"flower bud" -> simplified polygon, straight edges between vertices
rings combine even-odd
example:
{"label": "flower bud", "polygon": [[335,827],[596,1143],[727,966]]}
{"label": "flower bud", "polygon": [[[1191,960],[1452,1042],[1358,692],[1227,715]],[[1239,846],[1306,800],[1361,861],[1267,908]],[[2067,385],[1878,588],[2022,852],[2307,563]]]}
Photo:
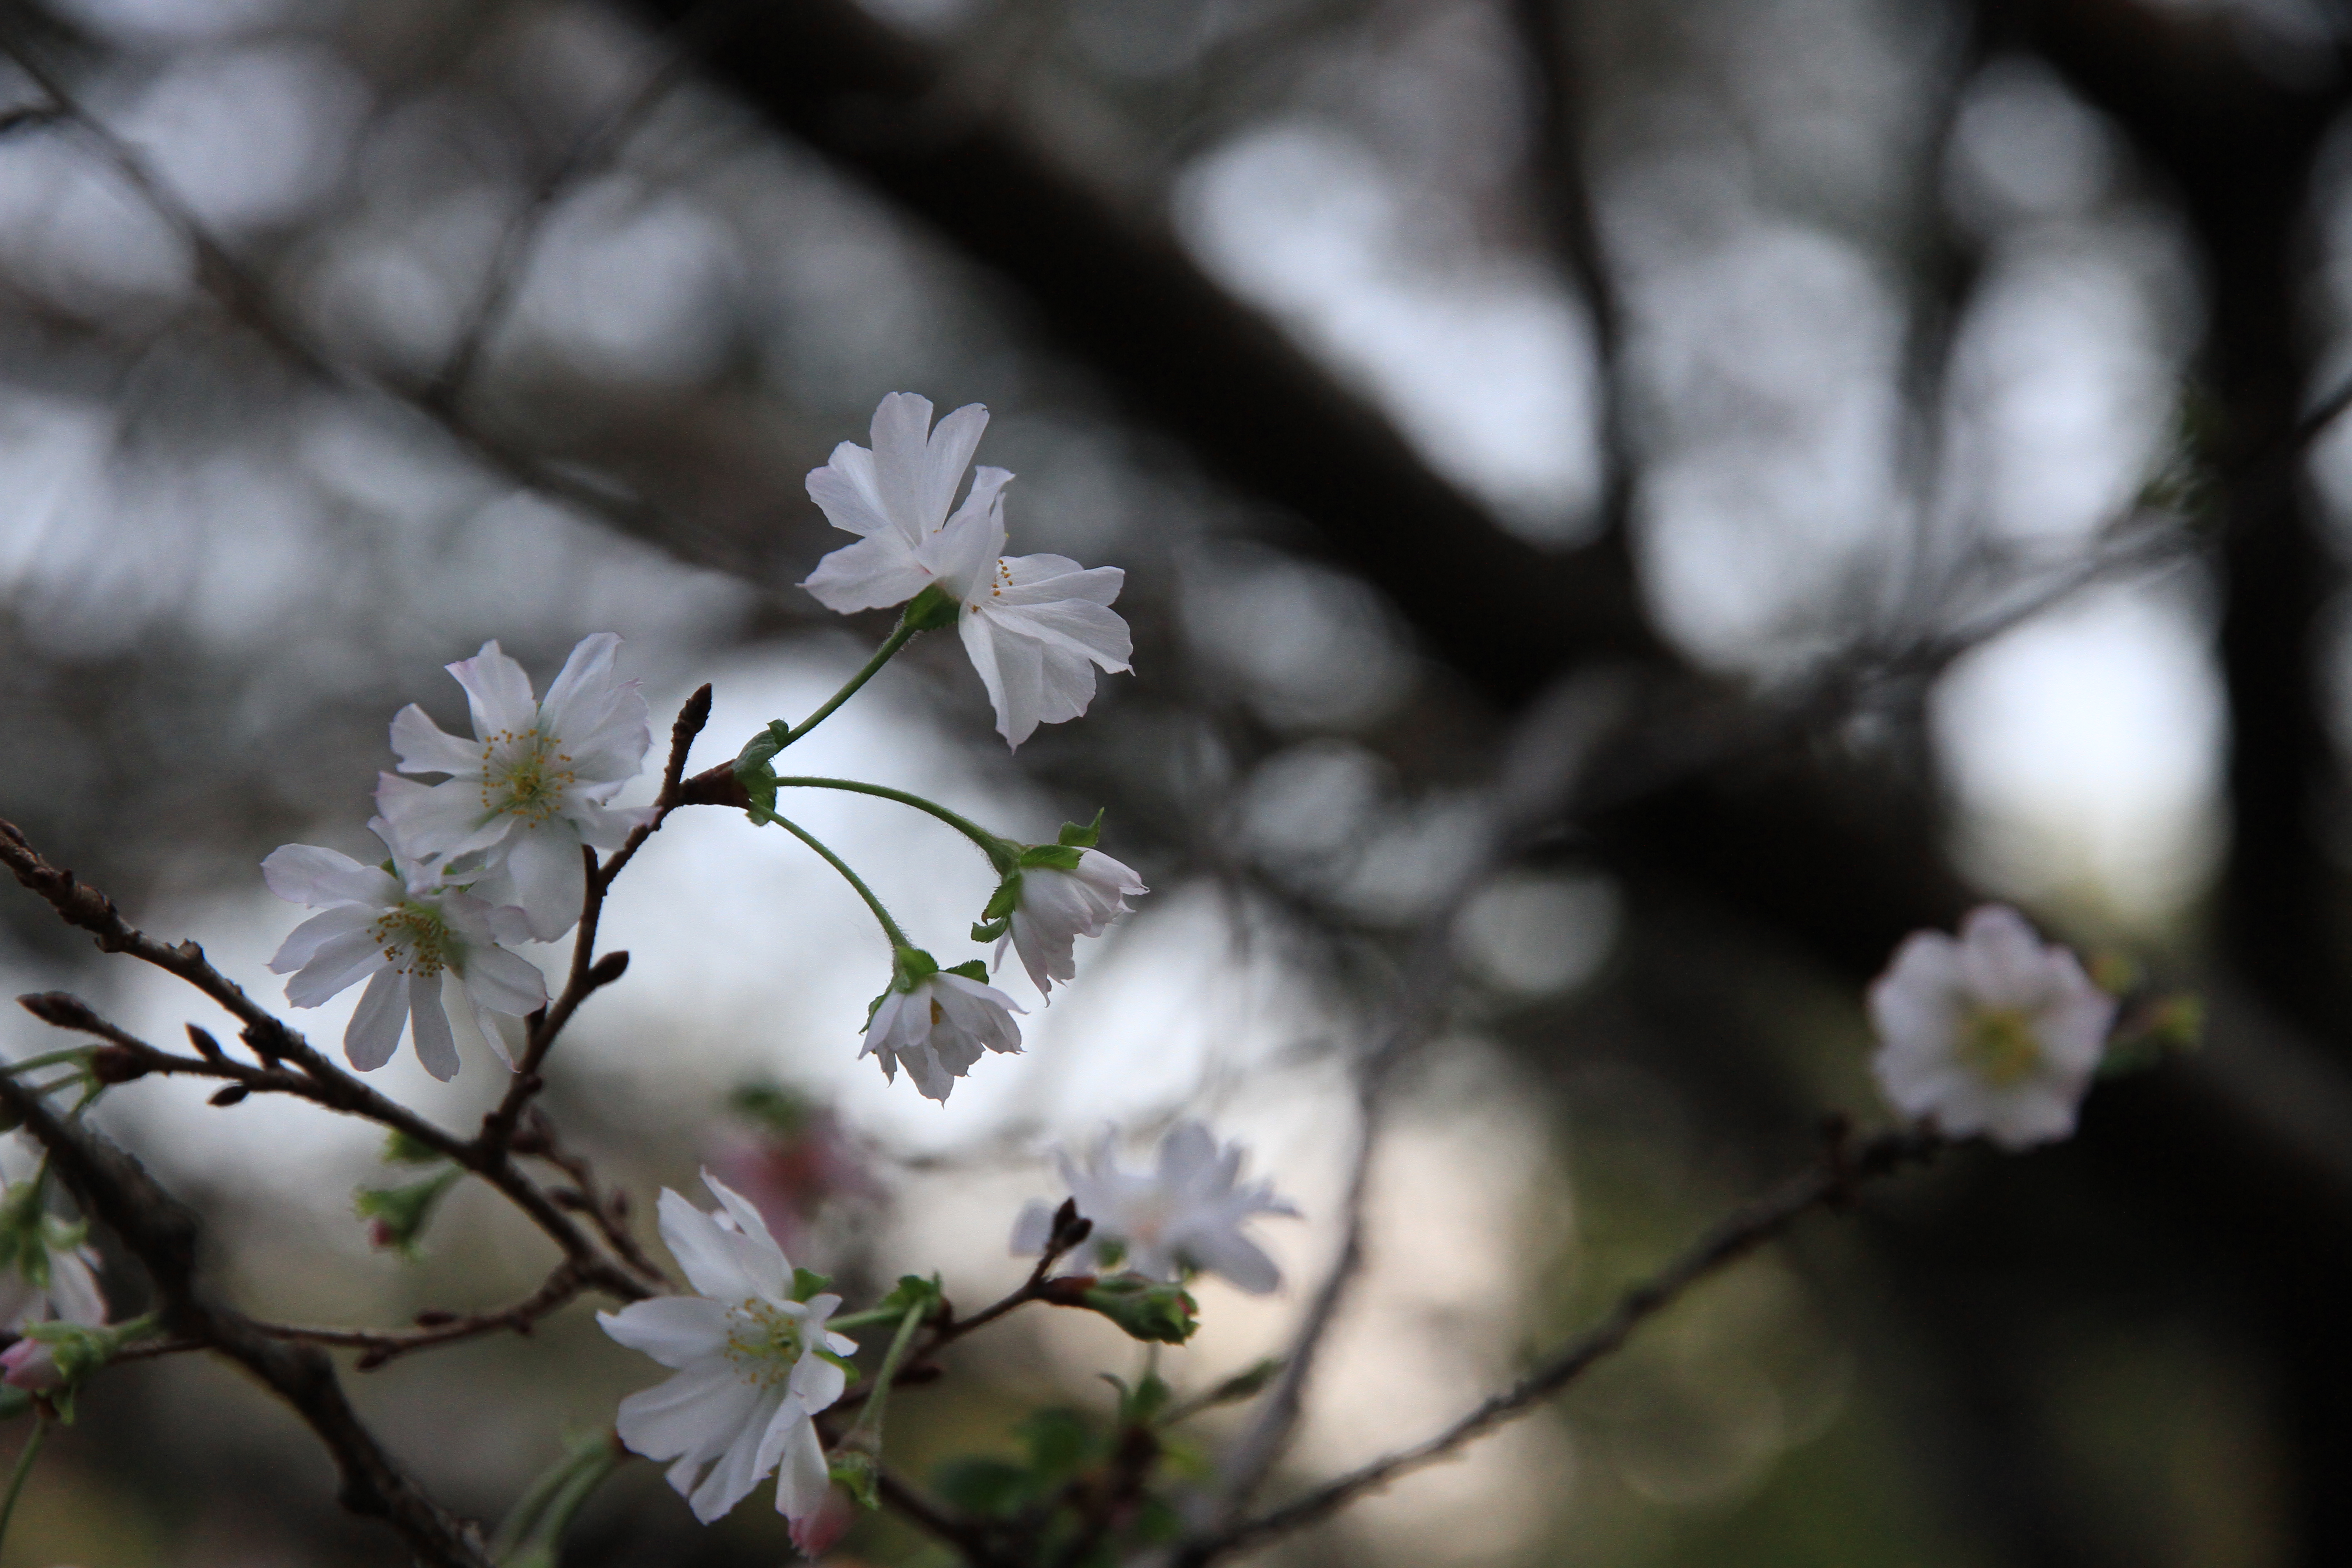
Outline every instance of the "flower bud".
{"label": "flower bud", "polygon": [[1131,1337],[1143,1341],[1182,1345],[1197,1328],[1197,1304],[1180,1286],[1155,1281],[1129,1273],[1101,1279],[1083,1294],[1080,1304],[1111,1320]]}
{"label": "flower bud", "polygon": [[790,1536],[795,1547],[806,1557],[819,1559],[845,1535],[856,1517],[856,1507],[848,1491],[840,1484],[828,1487],[824,1499],[814,1512],[790,1521]]}
{"label": "flower bud", "polygon": [[66,1379],[52,1346],[29,1337],[17,1340],[0,1354],[0,1382],[30,1393],[47,1394],[62,1386]]}

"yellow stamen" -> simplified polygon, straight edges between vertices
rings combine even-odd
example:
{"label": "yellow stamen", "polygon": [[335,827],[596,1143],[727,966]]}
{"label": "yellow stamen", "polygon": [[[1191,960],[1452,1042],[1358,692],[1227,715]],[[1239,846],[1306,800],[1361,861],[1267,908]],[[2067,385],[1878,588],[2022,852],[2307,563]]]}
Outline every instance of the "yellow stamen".
{"label": "yellow stamen", "polygon": [[2043,1049],[2024,1011],[2015,1008],[1979,1008],[1963,1023],[1958,1052],[1960,1060],[1987,1083],[1995,1088],[2011,1088],[2032,1074],[2041,1063]]}

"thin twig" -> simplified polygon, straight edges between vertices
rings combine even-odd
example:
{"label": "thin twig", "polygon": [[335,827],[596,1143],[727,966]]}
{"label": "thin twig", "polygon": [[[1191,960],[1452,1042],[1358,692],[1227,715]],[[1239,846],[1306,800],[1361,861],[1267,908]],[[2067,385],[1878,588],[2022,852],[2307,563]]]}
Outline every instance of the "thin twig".
{"label": "thin twig", "polygon": [[1570,1342],[1510,1388],[1496,1394],[1435,1435],[1318,1487],[1284,1506],[1197,1539],[1177,1553],[1180,1568],[1196,1568],[1321,1521],[1360,1497],[1452,1453],[1562,1391],[1600,1361],[1617,1351],[1642,1324],[1674,1303],[1696,1284],[1757,1249],[1815,1209],[1838,1207],[1850,1201],[1860,1184],[1931,1158],[1944,1147],[1941,1138],[1927,1132],[1892,1132],[1851,1150],[1836,1135],[1816,1165],[1724,1220],[1660,1272],[1623,1293],[1603,1321]]}
{"label": "thin twig", "polygon": [[341,1329],[256,1321],[253,1327],[269,1338],[330,1347],[359,1349],[363,1352],[355,1363],[358,1371],[372,1371],[410,1353],[502,1331],[529,1334],[540,1321],[578,1298],[583,1287],[577,1270],[568,1260],[561,1264],[533,1294],[507,1308],[462,1315],[444,1313],[419,1314],[420,1327],[398,1331]]}
{"label": "thin twig", "polygon": [[101,951],[127,953],[176,976],[218,1004],[246,1025],[241,1037],[265,1065],[256,1068],[216,1054],[184,1058],[160,1049],[100,1021],[93,1011],[63,993],[43,994],[37,1001],[71,1003],[98,1026],[33,1008],[48,1021],[99,1034],[118,1049],[135,1053],[146,1071],[223,1079],[248,1091],[289,1093],[399,1131],[482,1177],[523,1211],[578,1268],[587,1283],[627,1301],[644,1298],[648,1289],[614,1263],[513,1161],[507,1148],[462,1140],[378,1092],[334,1065],[298,1033],[252,1001],[241,987],[214,968],[194,942],[163,944],[128,924],[106,895],[43,859],[14,825],[0,820],[0,860],[20,883],[49,902],[62,920],[92,934]]}
{"label": "thin twig", "polygon": [[50,1168],[89,1216],[108,1227],[149,1274],[162,1325],[173,1337],[206,1345],[237,1363],[297,1411],[332,1456],[341,1477],[341,1500],[352,1513],[385,1519],[417,1559],[436,1568],[488,1568],[477,1531],[430,1499],[392,1459],[350,1406],[331,1363],[317,1349],[273,1340],[243,1315],[215,1301],[195,1277],[198,1228],[194,1215],[153,1181],[138,1162],[79,1120],[56,1116],[37,1094],[0,1075],[0,1100],[47,1151]]}

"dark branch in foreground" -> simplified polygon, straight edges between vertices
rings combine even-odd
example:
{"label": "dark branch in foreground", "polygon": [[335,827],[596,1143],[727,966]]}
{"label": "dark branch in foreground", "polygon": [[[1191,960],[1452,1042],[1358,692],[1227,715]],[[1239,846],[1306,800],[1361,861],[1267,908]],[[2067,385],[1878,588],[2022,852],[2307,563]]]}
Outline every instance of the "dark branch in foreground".
{"label": "dark branch in foreground", "polygon": [[432,1501],[386,1454],[350,1405],[331,1362],[318,1350],[273,1339],[250,1320],[214,1300],[195,1279],[197,1223],[193,1214],[158,1185],[136,1160],[81,1123],[58,1118],[37,1091],[0,1075],[0,1101],[47,1151],[52,1169],[89,1216],[106,1226],[147,1270],[156,1292],[163,1326],[174,1339],[199,1342],[235,1361],[295,1409],[333,1457],[341,1476],[340,1500],[353,1513],[383,1519],[399,1532],[418,1560],[436,1568],[488,1568],[488,1560],[473,1528]]}
{"label": "dark branch in foreground", "polygon": [[1828,1147],[1814,1167],[1727,1218],[1661,1272],[1624,1293],[1605,1319],[1565,1346],[1515,1385],[1494,1395],[1430,1438],[1316,1488],[1287,1504],[1190,1543],[1175,1558],[1181,1568],[1194,1568],[1320,1521],[1362,1496],[1444,1457],[1559,1393],[1597,1363],[1618,1350],[1640,1325],[1681,1298],[1691,1287],[1757,1249],[1816,1208],[1837,1208],[1850,1202],[1861,1184],[1929,1160],[1945,1146],[1941,1138],[1927,1132],[1892,1132],[1850,1149],[1841,1126],[1832,1129]]}

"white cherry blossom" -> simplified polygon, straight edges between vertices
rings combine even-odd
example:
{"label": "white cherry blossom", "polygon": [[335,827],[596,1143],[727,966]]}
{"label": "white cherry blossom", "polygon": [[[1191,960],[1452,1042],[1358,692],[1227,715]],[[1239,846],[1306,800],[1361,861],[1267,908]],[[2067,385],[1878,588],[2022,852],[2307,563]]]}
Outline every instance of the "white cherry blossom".
{"label": "white cherry blossom", "polygon": [[0,1194],[0,1328],[19,1333],[29,1324],[52,1320],[94,1327],[106,1322],[107,1306],[96,1279],[97,1254],[79,1238],[79,1230],[48,1215],[32,1182],[38,1162],[17,1139],[0,1142],[0,1170],[5,1170],[6,1186]]}
{"label": "white cherry blossom", "polygon": [[827,1500],[830,1472],[812,1417],[840,1399],[846,1374],[825,1355],[850,1356],[857,1344],[825,1327],[841,1299],[830,1293],[793,1300],[794,1271],[752,1205],[705,1172],[702,1179],[722,1207],[707,1214],[667,1188],[659,1196],[659,1226],[663,1239],[698,1295],[659,1297],[597,1315],[610,1337],[676,1371],[667,1382],[621,1400],[615,1429],[629,1449],[656,1460],[672,1460],[667,1478],[705,1524],[724,1516],[772,1471],[777,1473],[776,1509],[797,1524],[816,1515]]}
{"label": "white cherry blossom", "polygon": [[647,710],[635,680],[620,680],[613,670],[620,637],[600,632],[580,641],[542,700],[534,700],[530,677],[493,639],[476,657],[446,667],[467,692],[476,732],[471,740],[448,735],[413,703],[394,719],[390,736],[403,773],[448,774],[438,785],[383,774],[376,796],[379,810],[417,858],[442,865],[488,904],[521,908],[536,940],[553,940],[577,921],[584,893],[583,846],[613,850],[653,815],[650,808],[614,808],[610,798],[640,772],[652,742]]}
{"label": "white cherry blossom", "polygon": [[1021,1033],[1011,1014],[1025,1011],[1007,994],[970,976],[940,970],[894,986],[877,1004],[867,1027],[861,1055],[877,1058],[887,1080],[895,1082],[896,1068],[903,1064],[922,1095],[945,1104],[955,1079],[965,1076],[985,1049],[1015,1055],[1021,1050]]}
{"label": "white cherry blossom", "polygon": [[1061,722],[1083,715],[1096,692],[1096,665],[1109,672],[1127,671],[1133,647],[1126,622],[1108,607],[1123,586],[1124,572],[1115,567],[1083,568],[1068,558],[1048,554],[1008,557],[1001,494],[982,512],[967,507],[924,550],[942,589],[958,601],[958,632],[995,709],[998,732],[1015,749],[1042,723]]}
{"label": "white cherry blossom", "polygon": [[[871,423],[871,449],[843,441],[825,466],[809,472],[807,491],[836,528],[862,536],[860,542],[827,554],[802,586],[829,608],[843,614],[901,604],[934,581],[935,567],[924,558],[924,548],[950,520],[950,512],[989,417],[984,406],[975,404],[958,408],[931,427],[932,404],[919,395],[893,392],[880,400]],[[978,469],[958,517],[986,514],[1011,473],[984,466]]]}
{"label": "white cherry blossom", "polygon": [[2007,906],[1987,905],[1968,914],[1958,939],[1928,930],[1908,935],[1868,993],[1868,1011],[1882,1045],[1872,1066],[1887,1101],[1910,1120],[1928,1120],[1950,1137],[1985,1136],[2011,1152],[2071,1135],[2077,1108],[2099,1063],[2117,1003],[2092,983],[2068,948],[2043,944],[2021,916]]}
{"label": "white cherry blossom", "polygon": [[1008,945],[1017,952],[1025,970],[1041,994],[1049,994],[1053,982],[1075,979],[1075,939],[1098,936],[1118,915],[1130,911],[1127,900],[1149,892],[1131,868],[1092,847],[1078,850],[1076,868],[1067,870],[1046,866],[1022,866],[1019,895],[996,950],[995,962],[1001,966]]}
{"label": "white cherry blossom", "polygon": [[333,849],[304,845],[281,846],[261,863],[268,884],[278,897],[323,911],[294,929],[268,964],[273,973],[291,974],[285,994],[294,1007],[315,1007],[363,978],[369,981],[343,1037],[346,1057],[362,1072],[381,1068],[396,1050],[405,1024],[412,1032],[419,1060],[433,1076],[446,1081],[458,1071],[459,1058],[445,1001],[445,980],[451,979],[479,1021],[485,1038],[504,1056],[504,1044],[488,1014],[524,1016],[548,1003],[544,979],[536,967],[504,946],[530,940],[531,932],[520,910],[494,906],[441,879],[436,869],[408,854],[389,825],[379,818],[369,826],[391,850],[394,872],[362,864]]}
{"label": "white cherry blossom", "polygon": [[[1221,1146],[1203,1124],[1187,1119],[1171,1128],[1160,1146],[1154,1171],[1139,1173],[1122,1169],[1116,1157],[1117,1133],[1106,1129],[1082,1166],[1064,1149],[1057,1155],[1060,1171],[1081,1215],[1094,1223],[1088,1238],[1075,1255],[1099,1270],[1118,1266],[1158,1280],[1177,1281],[1187,1268],[1215,1272],[1250,1294],[1268,1294],[1280,1286],[1279,1268],[1241,1227],[1255,1215],[1297,1217],[1296,1206],[1275,1194],[1270,1183],[1238,1184],[1246,1152],[1238,1142]],[[1044,1250],[1051,1229],[1052,1205],[1033,1201],[1017,1221],[1012,1243],[1014,1253],[1034,1255]]]}

